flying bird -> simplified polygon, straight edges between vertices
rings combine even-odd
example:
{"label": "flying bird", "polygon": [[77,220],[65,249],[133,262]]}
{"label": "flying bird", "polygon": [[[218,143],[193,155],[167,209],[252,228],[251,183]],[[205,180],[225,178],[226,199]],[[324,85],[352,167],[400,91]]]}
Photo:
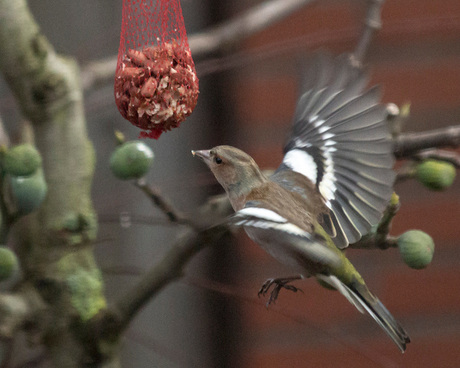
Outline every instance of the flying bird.
{"label": "flying bird", "polygon": [[364,70],[353,65],[346,54],[334,59],[322,54],[312,68],[296,107],[292,131],[284,147],[283,161],[273,175],[266,177],[256,163],[248,154],[234,147],[222,145],[208,150],[191,151],[205,162],[226,192],[235,213],[228,220],[232,225],[243,227],[249,237],[280,262],[290,267],[297,275],[293,277],[270,279],[262,286],[260,293],[265,294],[273,286],[268,304],[276,299],[281,288],[298,290],[288,282],[302,277],[314,277],[336,289],[362,313],[366,312],[376,321],[403,353],[410,340],[408,334],[375,295],[369,290],[361,276],[344,254],[343,249],[359,240],[379,222],[392,194],[394,181],[392,144],[386,121],[386,108],[379,103],[379,89],[375,87],[365,91],[367,76]]}

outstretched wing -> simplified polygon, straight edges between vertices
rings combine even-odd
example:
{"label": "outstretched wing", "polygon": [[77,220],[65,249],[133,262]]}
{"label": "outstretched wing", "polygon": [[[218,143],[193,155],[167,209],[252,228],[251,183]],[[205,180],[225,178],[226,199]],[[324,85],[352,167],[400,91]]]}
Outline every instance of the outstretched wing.
{"label": "outstretched wing", "polygon": [[357,241],[370,230],[371,226],[378,223],[390,198],[395,175],[392,169],[394,161],[391,138],[387,127],[385,107],[379,104],[380,94],[378,88],[364,90],[368,78],[362,69],[352,66],[348,56],[343,55],[335,59],[322,54],[317,60],[307,79],[306,92],[301,95],[296,108],[292,133],[284,149],[285,156],[273,179],[281,184],[279,173],[285,170],[297,171],[315,184],[330,212],[324,215],[323,227],[332,236],[335,244],[340,248],[344,248],[349,244]]}

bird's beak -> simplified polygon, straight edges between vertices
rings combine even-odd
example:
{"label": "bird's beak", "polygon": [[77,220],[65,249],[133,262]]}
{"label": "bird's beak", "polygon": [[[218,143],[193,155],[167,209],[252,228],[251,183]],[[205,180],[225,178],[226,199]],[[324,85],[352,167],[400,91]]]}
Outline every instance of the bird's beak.
{"label": "bird's beak", "polygon": [[196,156],[202,159],[206,163],[210,161],[211,157],[211,155],[210,150],[203,150],[195,151],[193,150],[191,151],[193,156]]}

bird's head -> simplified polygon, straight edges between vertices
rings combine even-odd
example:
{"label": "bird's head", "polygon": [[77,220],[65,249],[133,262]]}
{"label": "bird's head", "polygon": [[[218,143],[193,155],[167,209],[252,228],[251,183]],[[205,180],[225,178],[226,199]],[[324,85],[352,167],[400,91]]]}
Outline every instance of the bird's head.
{"label": "bird's head", "polygon": [[211,170],[218,181],[230,196],[235,195],[247,194],[253,188],[266,180],[255,161],[246,153],[234,147],[222,145],[223,146],[217,146],[209,150],[192,151],[192,154],[202,159]]}

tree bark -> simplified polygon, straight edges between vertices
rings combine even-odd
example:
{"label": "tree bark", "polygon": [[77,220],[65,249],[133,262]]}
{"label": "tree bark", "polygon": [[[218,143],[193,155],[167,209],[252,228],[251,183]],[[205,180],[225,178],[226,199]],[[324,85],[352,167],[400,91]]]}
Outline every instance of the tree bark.
{"label": "tree bark", "polygon": [[94,168],[94,152],[87,135],[79,68],[73,60],[57,55],[47,40],[41,33],[30,12],[25,0],[0,0],[0,67],[25,117],[32,123],[36,144],[43,158],[43,167],[48,188],[47,197],[36,214],[29,216],[18,223],[16,232],[19,248],[19,256],[26,280],[38,293],[47,306],[44,321],[39,332],[40,340],[47,348],[50,359],[55,367],[68,368],[89,366],[118,367],[120,362],[115,354],[101,358],[96,341],[89,345],[79,334],[82,326],[106,306],[101,275],[94,259],[91,241],[96,235],[97,223],[90,197],[90,189]]}

